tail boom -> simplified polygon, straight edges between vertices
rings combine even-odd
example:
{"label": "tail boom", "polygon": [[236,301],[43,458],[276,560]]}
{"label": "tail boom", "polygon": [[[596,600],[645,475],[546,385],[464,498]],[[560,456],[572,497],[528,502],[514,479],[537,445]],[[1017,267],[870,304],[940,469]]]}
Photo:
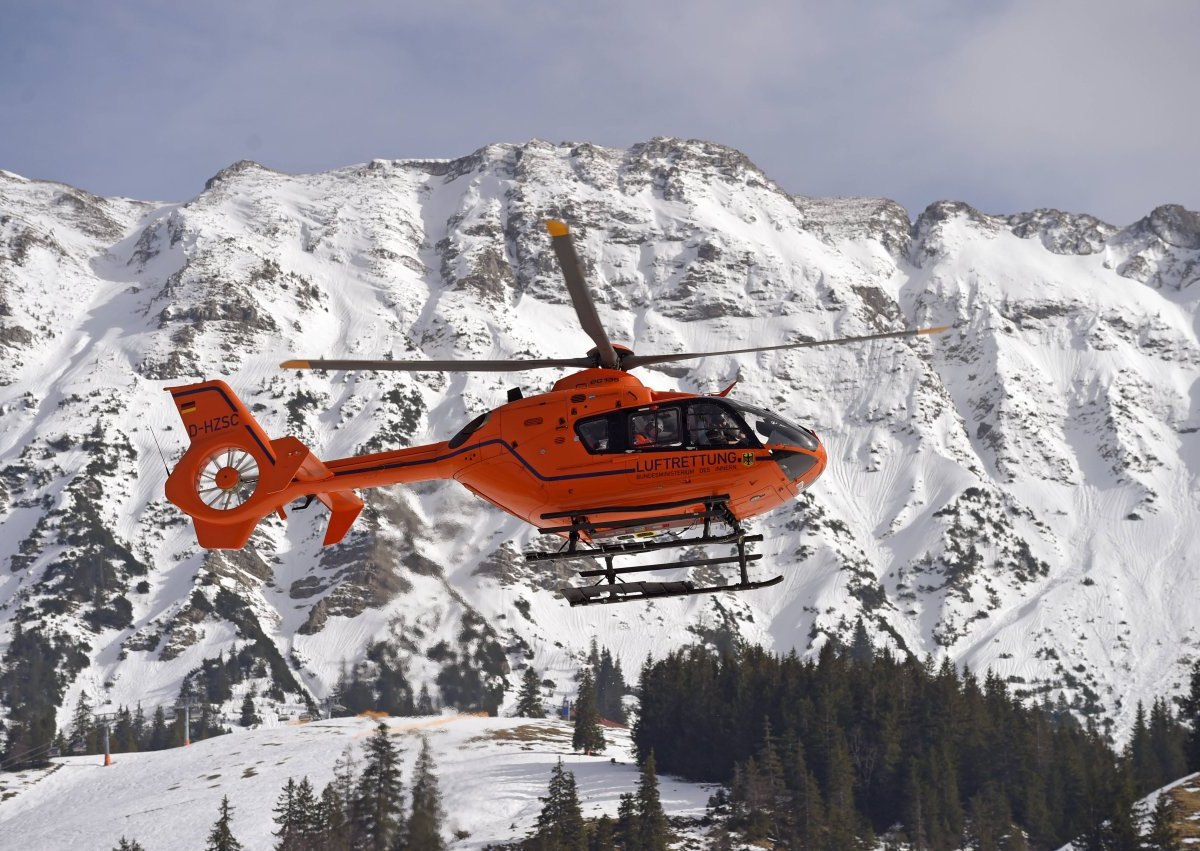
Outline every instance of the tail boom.
{"label": "tail boom", "polygon": [[365,505],[354,489],[446,477],[449,471],[442,444],[324,462],[293,436],[270,440],[242,402],[224,382],[216,380],[169,389],[190,440],[190,446],[169,476],[165,488],[167,499],[193,519],[199,545],[214,549],[240,549],[246,544],[259,522],[274,512],[286,517],[284,506],[297,499],[314,496],[329,509],[330,517],[323,544],[332,545],[342,540]]}

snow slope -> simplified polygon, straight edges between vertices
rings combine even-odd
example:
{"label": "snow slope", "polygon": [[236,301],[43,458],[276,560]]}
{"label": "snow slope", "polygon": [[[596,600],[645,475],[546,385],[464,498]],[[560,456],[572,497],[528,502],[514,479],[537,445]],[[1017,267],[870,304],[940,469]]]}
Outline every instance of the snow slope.
{"label": "snow slope", "polygon": [[[288,778],[308,778],[318,792],[333,779],[334,767],[348,747],[361,768],[362,744],[379,723],[366,717],[251,730],[196,743],[189,747],[148,753],[118,755],[113,765],[104,768],[99,757],[72,757],[55,761],[55,769],[0,805],[0,850],[35,849],[50,851],[115,847],[121,836],[137,840],[149,851],[188,851],[202,846],[215,820],[220,800],[227,795],[234,808],[232,829],[247,851],[265,851],[275,846],[273,809]],[[452,849],[479,849],[490,843],[523,838],[533,829],[553,767],[559,759],[575,776],[585,817],[615,816],[620,795],[636,790],[638,775],[627,731],[606,729],[609,745],[604,755],[590,757],[572,753],[570,723],[550,720],[488,718],[450,715],[438,717],[384,719],[403,755],[402,775],[407,789],[423,736],[430,742],[446,813],[443,835],[449,840],[459,830],[470,836],[448,843]],[[701,817],[712,789],[660,777],[663,808],[671,816]]]}

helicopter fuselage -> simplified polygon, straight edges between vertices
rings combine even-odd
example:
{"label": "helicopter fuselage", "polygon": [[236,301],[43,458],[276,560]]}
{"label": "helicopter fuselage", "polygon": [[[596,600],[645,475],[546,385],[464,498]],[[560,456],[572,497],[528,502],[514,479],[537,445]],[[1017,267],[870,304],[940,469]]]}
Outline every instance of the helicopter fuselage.
{"label": "helicopter fuselage", "polygon": [[[815,434],[778,417],[720,397],[652,390],[628,373],[606,369],[590,369],[562,378],[549,393],[517,399],[476,418],[448,442],[326,463],[341,487],[375,486],[402,481],[453,478],[486,501],[534,525],[545,526],[545,516],[607,508],[629,508],[627,513],[608,511],[609,520],[636,519],[647,506],[724,495],[738,520],[775,509],[811,485],[826,467],[826,453]],[[646,423],[655,426],[647,436],[637,430]],[[754,418],[757,433],[747,419]]]}

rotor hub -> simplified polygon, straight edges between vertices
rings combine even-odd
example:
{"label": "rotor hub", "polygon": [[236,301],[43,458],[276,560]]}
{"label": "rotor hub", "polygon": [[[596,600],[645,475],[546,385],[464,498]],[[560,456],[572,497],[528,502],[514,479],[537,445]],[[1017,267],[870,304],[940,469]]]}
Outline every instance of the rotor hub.
{"label": "rotor hub", "polygon": [[238,470],[231,466],[225,466],[217,471],[214,478],[216,486],[227,491],[236,488],[241,481],[241,476]]}
{"label": "rotor hub", "polygon": [[[634,354],[634,352],[630,347],[620,344],[611,344],[618,360],[618,365],[617,369],[625,370],[623,363],[626,358]],[[586,354],[593,362],[593,368],[604,368],[600,361],[600,354],[599,347],[592,347]]]}

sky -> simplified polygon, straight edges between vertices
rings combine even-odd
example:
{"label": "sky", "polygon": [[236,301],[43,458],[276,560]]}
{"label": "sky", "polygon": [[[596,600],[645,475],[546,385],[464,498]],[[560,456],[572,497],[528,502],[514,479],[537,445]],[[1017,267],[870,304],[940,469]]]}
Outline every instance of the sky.
{"label": "sky", "polygon": [[784,190],[806,196],[881,196],[896,199],[915,215],[935,200],[958,199],[993,214],[1047,207],[1089,213],[1117,225],[1132,223],[1160,204],[1175,203],[1200,211],[1200,95],[1200,4],[1191,0],[1002,0],[974,3],[957,0],[690,0],[598,0],[594,3],[464,0],[416,3],[405,0],[213,0],[188,4],[154,0],[0,0],[0,168],[32,178],[60,181],[100,194],[161,201],[189,200],[219,169],[244,158],[287,172],[321,171],[380,158],[457,158],[493,142],[568,141],[623,147],[658,136],[705,139],[741,150]]}

